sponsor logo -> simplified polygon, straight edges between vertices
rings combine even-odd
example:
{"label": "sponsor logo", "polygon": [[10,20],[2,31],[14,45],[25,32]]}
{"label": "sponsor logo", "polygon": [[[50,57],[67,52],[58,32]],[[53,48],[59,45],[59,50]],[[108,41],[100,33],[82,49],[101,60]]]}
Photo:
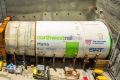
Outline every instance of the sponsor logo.
{"label": "sponsor logo", "polygon": [[90,45],[92,41],[93,40],[85,40],[85,43],[88,45]]}
{"label": "sponsor logo", "polygon": [[93,44],[105,44],[107,42],[104,40],[96,40],[98,41],[94,40],[93,39]]}
{"label": "sponsor logo", "polygon": [[87,45],[96,44],[105,44],[107,42],[104,40],[85,40],[85,42]]}
{"label": "sponsor logo", "polygon": [[104,50],[104,48],[89,48],[89,52],[103,52]]}

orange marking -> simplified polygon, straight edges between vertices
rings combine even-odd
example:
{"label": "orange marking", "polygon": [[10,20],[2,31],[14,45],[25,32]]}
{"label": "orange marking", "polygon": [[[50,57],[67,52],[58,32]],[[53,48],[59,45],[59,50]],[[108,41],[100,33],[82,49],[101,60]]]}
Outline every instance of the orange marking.
{"label": "orange marking", "polygon": [[7,17],[6,17],[2,23],[2,25],[0,27],[0,40],[1,38],[0,43],[0,53],[2,53],[3,59],[6,59],[6,52],[4,44],[5,43],[4,39],[5,41],[4,36],[4,34],[7,23],[11,20],[11,17],[9,16]]}

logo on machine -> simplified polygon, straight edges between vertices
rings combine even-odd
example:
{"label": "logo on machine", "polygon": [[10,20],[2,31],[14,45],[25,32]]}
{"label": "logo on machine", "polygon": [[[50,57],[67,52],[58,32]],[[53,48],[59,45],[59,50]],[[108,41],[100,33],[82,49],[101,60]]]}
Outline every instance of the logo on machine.
{"label": "logo on machine", "polygon": [[87,45],[96,44],[105,44],[107,42],[104,40],[85,40],[85,42]]}
{"label": "logo on machine", "polygon": [[90,45],[92,41],[93,40],[85,40],[85,43],[88,45]]}
{"label": "logo on machine", "polygon": [[80,40],[81,38],[80,37],[69,35],[71,36],[53,36],[48,35],[44,36],[37,36],[36,39],[39,40]]}
{"label": "logo on machine", "polygon": [[89,48],[89,52],[103,52],[104,50],[104,48]]}
{"label": "logo on machine", "polygon": [[104,40],[93,40],[93,44],[105,44],[107,42]]}

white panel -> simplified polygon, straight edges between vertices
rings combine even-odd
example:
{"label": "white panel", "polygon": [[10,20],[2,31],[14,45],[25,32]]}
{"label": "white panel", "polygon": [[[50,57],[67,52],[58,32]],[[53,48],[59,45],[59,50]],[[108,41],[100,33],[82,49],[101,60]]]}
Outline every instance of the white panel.
{"label": "white panel", "polygon": [[17,55],[18,54],[21,55],[25,53],[27,55],[35,55],[34,51],[35,52],[34,42],[35,40],[34,41],[35,33],[35,22],[25,21],[10,21],[7,26],[5,31],[5,35],[6,49],[7,51],[13,54],[15,51]]}
{"label": "white panel", "polygon": [[[76,21],[63,21],[65,22],[61,21],[38,21],[36,25],[36,37],[40,36],[45,37],[49,36],[50,37],[63,37],[64,39],[56,40],[58,39],[47,39],[47,38],[43,40],[37,39],[36,44],[39,44],[37,45],[36,46],[36,53],[40,55],[41,55],[45,54],[47,57],[51,57],[55,54],[56,57],[63,57],[65,54],[66,42],[71,42],[71,41],[75,42],[73,41],[81,42],[81,37],[80,33],[81,35],[80,31],[82,31],[79,29],[82,29],[78,27],[80,27],[80,23]],[[64,40],[65,38],[66,37],[72,37],[72,39],[70,40]],[[81,49],[78,51],[81,51],[80,53],[82,53],[82,52],[81,45],[79,45],[79,49]],[[43,45],[42,47],[42,44],[49,44],[47,45]]]}
{"label": "white panel", "polygon": [[109,52],[110,42],[110,38],[109,33],[107,28],[103,23],[99,21],[95,21],[91,22],[92,21],[88,21],[86,22],[82,21],[80,22],[84,31],[84,47],[85,53],[89,55],[89,57],[93,57],[97,54],[100,54],[101,58],[106,57],[107,57],[107,56]]}

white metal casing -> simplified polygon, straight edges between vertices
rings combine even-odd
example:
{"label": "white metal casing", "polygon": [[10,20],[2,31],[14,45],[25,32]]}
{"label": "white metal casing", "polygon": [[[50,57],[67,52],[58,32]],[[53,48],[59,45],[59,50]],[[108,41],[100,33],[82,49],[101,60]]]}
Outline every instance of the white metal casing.
{"label": "white metal casing", "polygon": [[46,57],[53,57],[55,54],[55,57],[63,57],[64,55],[67,57],[75,57],[75,56],[83,58],[86,55],[84,54],[88,54],[90,58],[96,57],[95,56],[96,54],[100,54],[101,58],[104,58],[108,56],[110,50],[110,46],[111,42],[109,32],[106,26],[103,22],[97,21],[35,21],[37,22],[31,21],[10,21],[7,26],[5,32],[5,38],[6,46],[6,50],[13,54],[15,52],[20,55],[21,55],[24,53],[27,55],[35,55],[35,52],[38,56],[42,56],[45,54]]}

